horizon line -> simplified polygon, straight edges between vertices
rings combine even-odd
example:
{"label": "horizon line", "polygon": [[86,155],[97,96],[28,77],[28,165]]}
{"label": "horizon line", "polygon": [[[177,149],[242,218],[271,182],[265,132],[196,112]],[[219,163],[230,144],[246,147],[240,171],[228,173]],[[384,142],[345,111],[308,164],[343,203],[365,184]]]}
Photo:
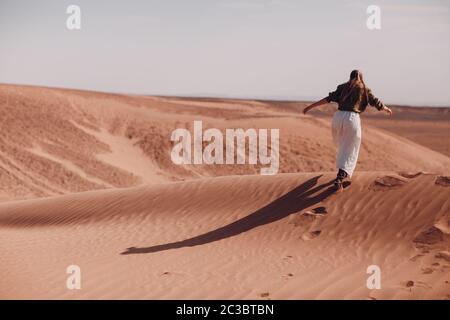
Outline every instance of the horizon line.
{"label": "horizon line", "polygon": [[[77,90],[81,91],[114,94],[136,96],[161,97],[180,98],[191,98],[206,99],[210,98],[215,99],[238,100],[274,101],[281,102],[315,102],[325,97],[305,96],[300,95],[296,96],[292,95],[288,96],[278,95],[235,95],[215,93],[178,93],[180,94],[173,93],[169,94],[147,93],[133,93],[120,91],[91,89],[76,87],[67,87],[47,85],[0,82],[0,85],[8,85],[19,86],[38,87],[51,89],[72,90]],[[445,105],[435,104],[424,104],[396,103],[384,102],[388,105],[400,107],[414,107],[441,108],[450,108],[450,104]]]}

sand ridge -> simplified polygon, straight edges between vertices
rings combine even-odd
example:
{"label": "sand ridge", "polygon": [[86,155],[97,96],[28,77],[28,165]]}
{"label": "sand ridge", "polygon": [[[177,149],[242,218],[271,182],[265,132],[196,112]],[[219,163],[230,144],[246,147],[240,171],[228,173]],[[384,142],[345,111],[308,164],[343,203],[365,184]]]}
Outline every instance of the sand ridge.
{"label": "sand ridge", "polygon": [[[336,194],[330,189],[335,173],[334,165],[335,151],[330,132],[330,115],[324,112],[321,118],[298,113],[304,103],[248,100],[140,96],[3,84],[0,88],[1,127],[0,154],[0,298],[5,299],[450,299],[450,159],[422,136],[421,145],[392,131],[387,119],[386,126],[366,125],[363,118],[363,142],[356,172],[341,194]],[[280,175],[260,176],[258,166],[210,166],[206,165],[176,166],[170,160],[170,133],[176,128],[192,129],[193,120],[201,120],[206,128],[280,128]],[[423,126],[420,117],[446,117],[442,110],[405,110],[399,115]],[[81,268],[81,290],[68,290],[66,268],[74,264]],[[367,267],[378,265],[382,273],[380,290],[366,288]]]}
{"label": "sand ridge", "polygon": [[[249,165],[241,166],[225,165],[217,166],[201,165],[179,166],[172,163],[170,155],[173,144],[170,140],[171,132],[178,128],[185,128],[191,131],[195,120],[203,121],[204,128],[217,128],[223,131],[227,128],[280,128],[280,173],[334,171],[335,161],[335,149],[330,132],[330,119],[305,116],[299,112],[304,104],[242,100],[179,98],[173,97],[155,97],[102,93],[86,91],[1,84],[0,89],[0,105],[2,112],[0,119],[3,134],[0,140],[0,201],[31,198],[109,188],[121,188],[156,182],[177,181],[214,176],[259,173],[260,166]],[[450,159],[444,155],[396,135],[364,124],[363,119],[363,140],[358,170],[370,171],[377,170],[418,170],[445,174],[450,165]]]}
{"label": "sand ridge", "polygon": [[[445,257],[449,247],[450,204],[449,189],[435,184],[436,176],[424,174],[408,179],[399,187],[384,186],[379,189],[370,188],[381,179],[400,176],[392,172],[359,172],[343,193],[337,196],[328,190],[333,173],[283,174],[275,176],[230,176],[118,189],[85,192],[48,198],[0,203],[0,221],[2,249],[1,266],[10,276],[0,279],[0,297],[5,298],[150,298],[154,299],[171,298],[233,298],[260,299],[262,293],[269,293],[269,297],[285,299],[318,298],[336,299],[347,298],[365,299],[370,298],[447,298],[449,290],[450,263]],[[70,291],[64,288],[66,266],[75,263],[83,270],[83,290]],[[383,272],[382,290],[370,290],[365,286],[367,265],[378,264]],[[12,266],[21,264],[21,272],[13,272]],[[407,281],[413,281],[415,285],[407,288]]]}

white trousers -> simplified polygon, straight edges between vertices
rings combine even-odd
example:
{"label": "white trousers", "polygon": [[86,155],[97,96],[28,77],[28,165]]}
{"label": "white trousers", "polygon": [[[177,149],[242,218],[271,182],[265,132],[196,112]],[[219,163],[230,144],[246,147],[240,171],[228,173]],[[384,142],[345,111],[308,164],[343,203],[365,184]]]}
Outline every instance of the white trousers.
{"label": "white trousers", "polygon": [[347,111],[343,111],[337,110],[334,115],[332,122],[332,133],[333,139],[337,147],[337,156],[336,163],[337,169],[342,169],[351,177],[356,166],[361,142],[361,126],[360,117],[358,113]]}

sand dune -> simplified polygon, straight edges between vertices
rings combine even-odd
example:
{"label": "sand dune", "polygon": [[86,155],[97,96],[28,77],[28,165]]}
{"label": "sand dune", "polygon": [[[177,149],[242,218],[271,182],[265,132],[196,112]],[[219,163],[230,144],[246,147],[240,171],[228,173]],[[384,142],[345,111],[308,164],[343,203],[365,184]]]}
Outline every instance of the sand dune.
{"label": "sand dune", "polygon": [[[171,163],[170,154],[172,146],[170,135],[175,128],[192,128],[194,120],[202,120],[205,128],[280,128],[280,173],[334,171],[335,161],[335,148],[331,139],[329,119],[304,116],[299,112],[305,103],[286,103],[265,101],[152,97],[111,94],[74,90],[8,85],[0,85],[0,104],[2,112],[0,123],[3,135],[0,139],[0,201],[48,196],[108,188],[129,187],[144,184],[237,174],[256,174],[260,170],[254,166],[210,166],[200,165],[180,167]],[[443,173],[450,167],[450,158],[397,135],[363,124],[363,141],[358,170],[418,170]]]}
{"label": "sand dune", "polygon": [[[352,299],[450,299],[450,158],[445,154],[448,147],[448,112],[444,109],[419,109],[397,108],[399,118],[381,120],[370,111],[363,120],[363,143],[356,173],[342,194],[335,194],[328,188],[334,176],[335,149],[330,136],[330,115],[326,109],[316,117],[302,115],[299,111],[305,103],[295,102],[138,96],[14,85],[0,85],[1,128],[0,149],[0,298],[13,299]],[[258,166],[210,166],[204,165],[176,166],[170,160],[170,133],[177,128],[192,128],[194,120],[202,120],[205,128],[280,128],[280,175],[260,176]],[[66,286],[68,265],[78,265],[81,269],[81,290],[69,290]],[[367,289],[367,270],[371,264],[381,268],[381,289]],[[435,130],[428,130],[434,119],[441,119]],[[420,127],[423,134],[416,140],[415,129]]]}
{"label": "sand dune", "polygon": [[[283,174],[275,176],[229,176],[120,189],[93,191],[41,199],[7,202],[0,205],[0,240],[2,244],[0,298],[145,298],[160,299],[169,298],[272,299],[327,298],[333,299],[352,298],[360,299],[407,298],[449,298],[450,262],[445,258],[450,244],[450,187],[436,184],[437,175],[420,174],[410,178],[391,172],[358,173],[344,192],[336,196],[328,188],[333,174]],[[80,265],[82,272],[82,290],[65,289],[66,267],[71,264]],[[382,270],[382,290],[366,289],[367,266],[377,264]]]}

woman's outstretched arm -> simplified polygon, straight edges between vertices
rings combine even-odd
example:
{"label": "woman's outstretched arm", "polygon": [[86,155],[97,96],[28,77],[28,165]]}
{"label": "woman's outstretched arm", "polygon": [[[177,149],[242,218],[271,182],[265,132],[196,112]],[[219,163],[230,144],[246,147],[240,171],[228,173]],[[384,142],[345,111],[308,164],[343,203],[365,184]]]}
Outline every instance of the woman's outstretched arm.
{"label": "woman's outstretched arm", "polygon": [[379,111],[383,111],[392,116],[393,113],[391,109],[384,105],[379,99],[375,97],[370,89],[368,89],[368,94],[369,104],[373,106],[379,110]]}
{"label": "woman's outstretched arm", "polygon": [[321,105],[329,103],[328,97],[326,97],[322,99],[304,108],[303,113],[305,114],[310,110]]}

